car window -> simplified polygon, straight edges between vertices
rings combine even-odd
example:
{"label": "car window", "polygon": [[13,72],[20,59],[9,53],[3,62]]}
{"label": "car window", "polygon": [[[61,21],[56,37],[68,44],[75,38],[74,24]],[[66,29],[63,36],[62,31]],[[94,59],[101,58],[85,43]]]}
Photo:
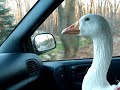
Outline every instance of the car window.
{"label": "car window", "polygon": [[15,27],[26,14],[32,7],[37,1],[38,0],[0,0],[0,46],[3,42],[9,35],[14,29]]}
{"label": "car window", "polygon": [[80,37],[76,35],[72,35],[70,36],[63,34],[65,35],[61,35],[62,30],[72,24],[79,19],[83,15],[91,13],[100,15],[106,18],[110,25],[113,31],[113,56],[119,56],[120,54],[120,47],[119,49],[120,41],[120,5],[120,1],[118,0],[66,0],[57,8],[53,12],[36,31],[33,36],[34,36],[37,34],[45,32],[53,34],[55,38],[57,43],[57,47],[56,48],[41,55],[39,56],[43,59],[42,60],[48,61],[49,60],[62,60],[75,59],[92,58],[93,56],[93,45],[91,39],[89,38]]}

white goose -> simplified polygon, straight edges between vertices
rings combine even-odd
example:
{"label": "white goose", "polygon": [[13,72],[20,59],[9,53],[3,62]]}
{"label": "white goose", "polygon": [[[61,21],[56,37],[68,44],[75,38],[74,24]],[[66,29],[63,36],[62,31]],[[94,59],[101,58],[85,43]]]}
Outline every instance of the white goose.
{"label": "white goose", "polygon": [[88,70],[86,75],[84,77],[82,85],[82,90],[120,90],[120,83],[117,84],[119,85],[110,85],[106,78],[109,67],[111,62],[112,56],[113,44],[113,40],[112,36],[111,29],[108,23],[102,16],[94,14],[88,14],[83,16],[82,16],[79,21],[71,25],[62,31],[62,34],[80,34],[80,35],[92,38],[93,42],[94,50],[94,56],[93,61],[91,66]]}

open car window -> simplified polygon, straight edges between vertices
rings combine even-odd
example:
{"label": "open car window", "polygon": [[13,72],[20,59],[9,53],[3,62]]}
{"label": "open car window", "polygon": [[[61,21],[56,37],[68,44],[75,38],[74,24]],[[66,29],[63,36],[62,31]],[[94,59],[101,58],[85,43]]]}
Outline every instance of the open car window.
{"label": "open car window", "polygon": [[33,6],[37,1],[38,0],[0,0],[0,46],[4,41],[14,29],[16,26],[27,13]]}
{"label": "open car window", "polygon": [[79,20],[80,17],[86,14],[92,13],[95,14],[101,15],[106,18],[110,25],[113,31],[113,56],[120,56],[120,46],[119,48],[120,40],[120,18],[120,1],[118,0],[65,0],[57,9],[53,11],[53,12],[36,31],[33,35],[32,37],[40,33],[46,32],[44,33],[49,33],[53,34],[55,38],[57,43],[57,47],[54,49],[39,56],[43,59],[42,60],[48,61],[49,60],[61,60],[74,59],[93,58],[93,47],[91,39],[89,38],[80,37],[76,35],[72,35],[70,36],[63,34],[65,35],[61,35],[62,30],[72,24],[76,21]]}

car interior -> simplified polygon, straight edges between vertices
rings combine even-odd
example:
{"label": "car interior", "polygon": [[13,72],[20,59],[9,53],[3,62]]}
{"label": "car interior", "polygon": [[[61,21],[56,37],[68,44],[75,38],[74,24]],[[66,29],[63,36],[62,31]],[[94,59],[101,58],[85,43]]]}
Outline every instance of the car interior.
{"label": "car interior", "polygon": [[[34,6],[32,8],[18,24],[15,28],[7,38],[2,44],[0,47],[0,90],[51,90],[81,90],[82,82],[85,75],[88,69],[91,65],[93,58],[77,59],[67,59],[52,61],[43,61],[41,57],[39,56],[41,55],[45,52],[47,52],[57,47],[56,40],[52,34],[48,33],[42,33],[38,35],[42,36],[37,38],[42,38],[43,36],[41,35],[47,35],[47,37],[49,37],[48,43],[52,42],[53,46],[49,48],[49,46],[45,46],[48,47],[45,51],[41,46],[41,50],[37,50],[37,46],[36,42],[37,36],[31,40],[31,37],[33,34],[37,29],[48,17],[64,0],[38,0]],[[107,76],[107,78],[110,84],[117,84],[120,79],[120,74],[119,70],[120,64],[120,57],[113,57],[112,60]],[[41,45],[45,45],[47,43],[41,43]]]}

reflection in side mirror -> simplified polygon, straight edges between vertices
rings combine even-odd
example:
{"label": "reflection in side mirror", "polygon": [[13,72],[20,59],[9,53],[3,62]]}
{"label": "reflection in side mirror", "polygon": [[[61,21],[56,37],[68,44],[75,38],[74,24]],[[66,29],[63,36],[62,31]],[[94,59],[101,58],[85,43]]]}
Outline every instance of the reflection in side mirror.
{"label": "reflection in side mirror", "polygon": [[42,52],[50,50],[56,47],[55,39],[54,39],[53,35],[46,33],[42,34],[40,34],[36,36],[35,35],[34,42],[34,46],[36,47],[37,51],[41,53]]}

